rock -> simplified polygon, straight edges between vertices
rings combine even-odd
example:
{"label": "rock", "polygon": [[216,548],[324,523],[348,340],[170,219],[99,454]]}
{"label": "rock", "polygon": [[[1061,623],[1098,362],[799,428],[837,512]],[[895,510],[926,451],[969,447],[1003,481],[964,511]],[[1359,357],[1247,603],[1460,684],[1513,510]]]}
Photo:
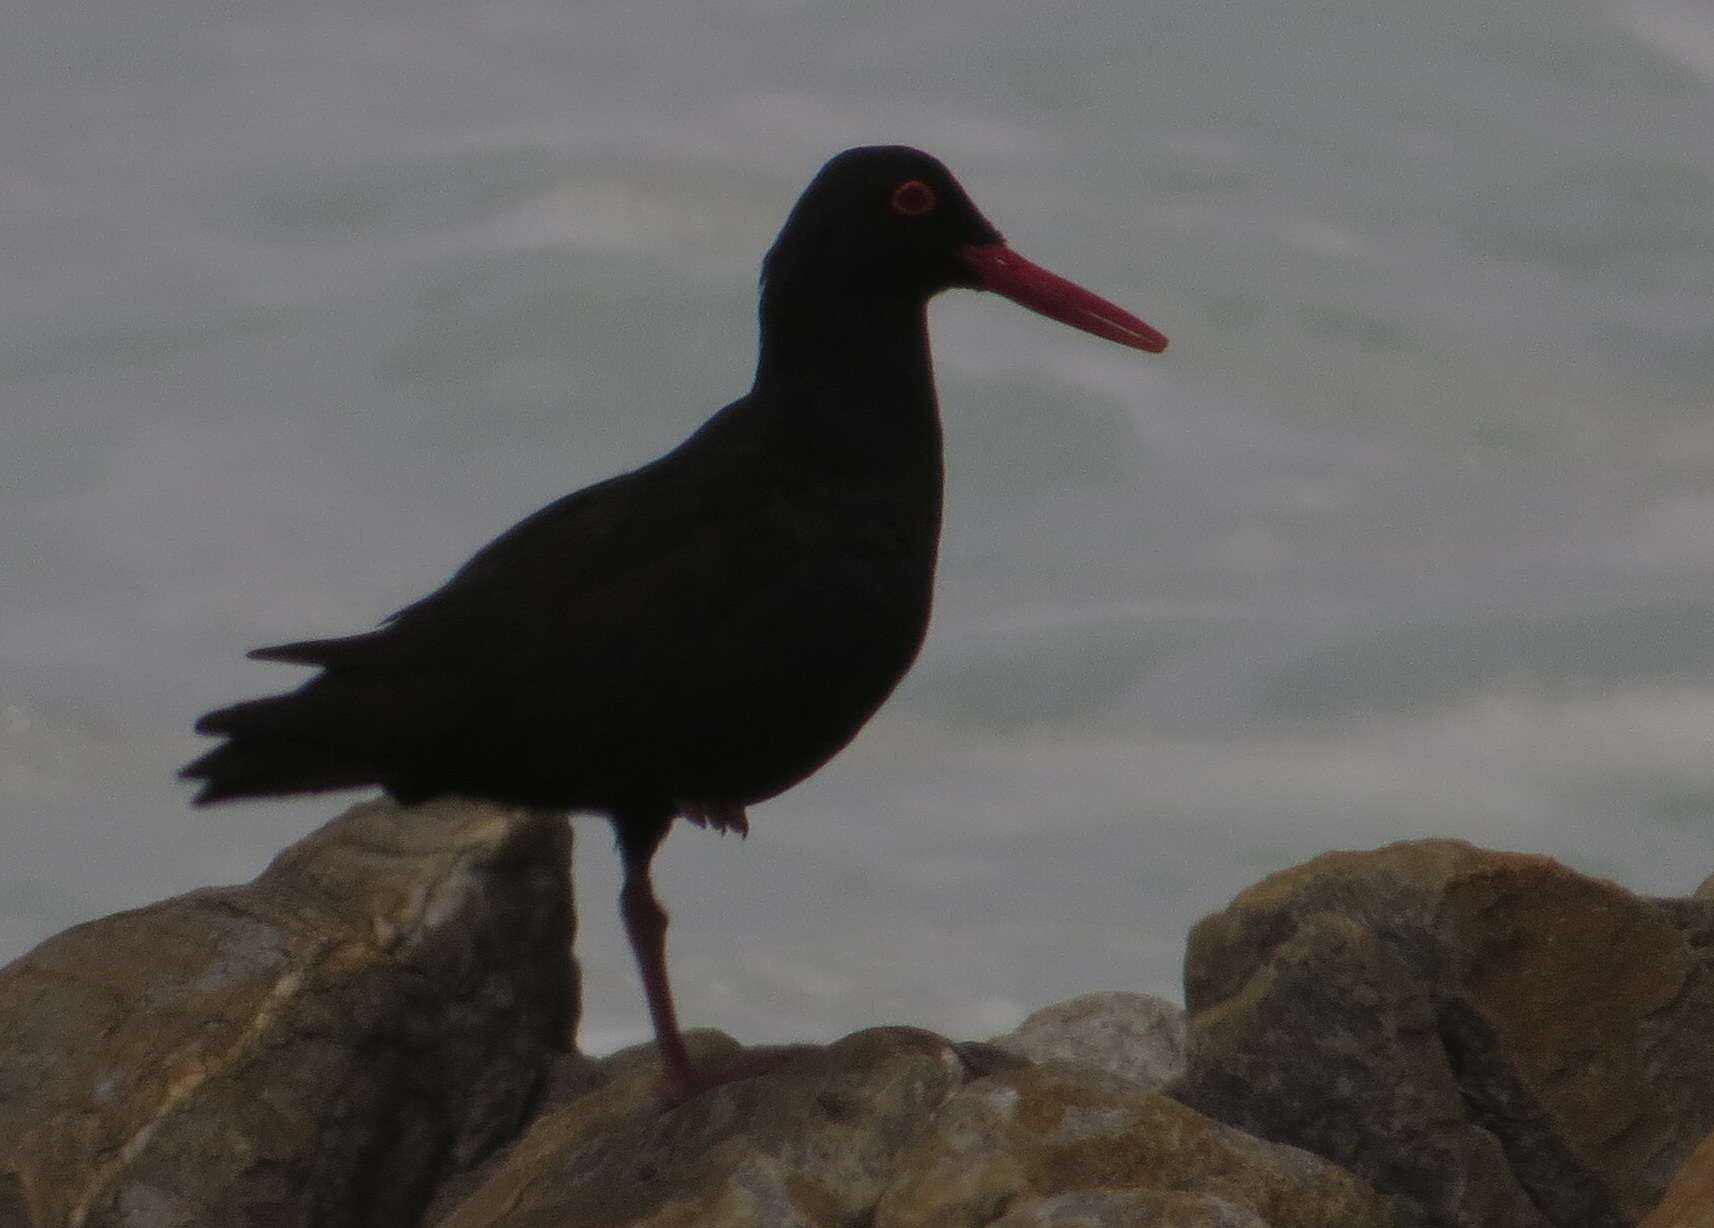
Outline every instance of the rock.
{"label": "rock", "polygon": [[1645,901],[1545,860],[1432,841],[1325,857],[1261,883],[1193,932],[1188,963],[1189,1065],[1161,1093],[1181,1047],[1177,1008],[1140,994],[1097,994],[1045,1009],[995,1041],[957,1044],[911,1028],[870,1029],[828,1046],[749,1051],[716,1032],[688,1036],[699,1065],[746,1075],[666,1111],[652,1044],[594,1062],[568,1049],[577,1010],[566,822],[554,816],[448,801],[407,811],[383,802],[359,806],[292,848],[249,886],[202,891],[69,930],[0,972],[0,1228],[358,1227],[523,1228],[1384,1228],[1618,1228],[1714,1228],[1714,898]]}
{"label": "rock", "polygon": [[1669,1185],[1663,1199],[1641,1224],[1639,1228],[1714,1228],[1714,1133],[1710,1133],[1691,1154]]}
{"label": "rock", "polygon": [[1098,1190],[1027,1199],[1013,1205],[1000,1219],[992,1221],[989,1228],[1269,1228],[1268,1224],[1247,1209],[1213,1195],[1139,1190]]}
{"label": "rock", "polygon": [[[1248,1222],[1234,1211],[1223,1222],[1287,1228],[1377,1228],[1394,1223],[1389,1206],[1355,1177],[1304,1151],[1259,1140],[1211,1120],[1166,1097],[1118,1077],[1061,1065],[1018,1068],[974,1081],[951,1098],[936,1116],[929,1133],[913,1145],[876,1209],[873,1228],[977,1228],[1009,1214],[1040,1216],[1056,1196],[1099,1197],[1116,1210],[1120,1194],[1136,1194],[1131,1206],[1162,1206],[1147,1193],[1190,1192],[1219,1199],[1250,1214]],[[1204,1200],[1197,1212],[1207,1217],[1218,1205]]]}
{"label": "rock", "polygon": [[1681,1160],[1714,1123],[1714,989],[1708,944],[1714,901],[1648,902],[1540,857],[1488,852],[1451,841],[1423,841],[1365,853],[1328,855],[1267,879],[1192,931],[1187,962],[1190,1067],[1174,1091],[1186,1104],[1252,1133],[1307,1148],[1424,1207],[1436,1224],[1508,1228],[1612,1228],[1637,1222],[1656,1203]]}
{"label": "rock", "polygon": [[1128,1080],[1063,1065],[1031,1066],[1014,1060],[998,1074],[975,1079],[952,1042],[914,1029],[886,1028],[856,1033],[829,1047],[746,1052],[720,1033],[690,1033],[694,1059],[707,1068],[764,1067],[762,1074],[717,1088],[667,1112],[660,1109],[658,1064],[652,1046],[639,1046],[595,1066],[596,1089],[542,1114],[524,1136],[490,1164],[477,1188],[435,1223],[441,1228],[744,1228],[757,1225],[827,1228],[1041,1224],[1177,1228],[1377,1228],[1392,1224],[1386,1203],[1349,1174],[1300,1150],[1249,1138]]}
{"label": "rock", "polygon": [[650,1047],[615,1055],[602,1088],[540,1117],[440,1228],[752,1228],[756,1225],[843,1226],[864,1223],[889,1175],[913,1146],[935,1109],[961,1084],[966,1074],[949,1041],[915,1029],[885,1028],[859,1032],[823,1049],[804,1048],[741,1055],[729,1039],[711,1033],[692,1033],[693,1059],[713,1070],[737,1061],[773,1063],[764,1074],[715,1088],[668,1112],[660,1108],[658,1067]]}
{"label": "rock", "polygon": [[441,1174],[473,1164],[515,1132],[536,1101],[550,1060],[567,1045],[577,1012],[577,979],[570,953],[569,829],[563,818],[448,801],[410,810],[375,801],[358,806],[286,851],[252,884],[197,892],[68,930],[0,971],[0,1189],[10,1185],[36,1225],[344,1226],[413,1224]]}
{"label": "rock", "polygon": [[0,1228],[32,1228],[33,1221],[25,1201],[22,1183],[15,1172],[0,1172]]}
{"label": "rock", "polygon": [[1014,1032],[995,1037],[988,1043],[1035,1062],[1060,1062],[1109,1073],[1154,1090],[1180,1075],[1184,1068],[1185,1015],[1183,1009],[1165,999],[1141,993],[1107,992],[1087,995],[1035,1011]]}

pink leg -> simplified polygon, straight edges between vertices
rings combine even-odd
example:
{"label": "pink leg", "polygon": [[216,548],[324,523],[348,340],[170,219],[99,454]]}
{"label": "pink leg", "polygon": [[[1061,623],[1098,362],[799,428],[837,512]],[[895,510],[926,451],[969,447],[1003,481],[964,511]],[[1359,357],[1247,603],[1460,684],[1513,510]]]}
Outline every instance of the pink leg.
{"label": "pink leg", "polygon": [[704,1079],[692,1064],[679,1029],[667,972],[664,941],[669,917],[654,895],[645,857],[638,867],[627,858],[627,873],[620,897],[621,913],[639,968],[656,1037],[670,1103],[676,1104],[690,1098],[705,1085]]}
{"label": "pink leg", "polygon": [[[675,815],[671,811],[635,810],[613,815],[626,875],[620,894],[620,912],[638,964],[654,1029],[666,1086],[662,1097],[668,1107],[675,1106],[708,1089],[762,1073],[779,1063],[781,1057],[749,1058],[713,1074],[699,1069],[692,1063],[679,1028],[668,977],[665,944],[668,915],[654,894],[649,869],[654,851],[664,837]],[[742,823],[743,811],[737,808],[738,823]],[[729,814],[726,826],[734,826]]]}

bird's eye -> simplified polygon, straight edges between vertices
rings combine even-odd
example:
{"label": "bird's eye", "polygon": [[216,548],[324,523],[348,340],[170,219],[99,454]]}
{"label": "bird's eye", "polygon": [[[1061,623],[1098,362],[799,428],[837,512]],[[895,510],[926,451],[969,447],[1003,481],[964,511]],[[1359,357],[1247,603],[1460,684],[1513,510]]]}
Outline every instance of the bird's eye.
{"label": "bird's eye", "polygon": [[918,216],[930,211],[936,206],[936,197],[934,192],[928,185],[912,179],[898,186],[893,193],[890,202],[890,206],[894,212],[906,216]]}

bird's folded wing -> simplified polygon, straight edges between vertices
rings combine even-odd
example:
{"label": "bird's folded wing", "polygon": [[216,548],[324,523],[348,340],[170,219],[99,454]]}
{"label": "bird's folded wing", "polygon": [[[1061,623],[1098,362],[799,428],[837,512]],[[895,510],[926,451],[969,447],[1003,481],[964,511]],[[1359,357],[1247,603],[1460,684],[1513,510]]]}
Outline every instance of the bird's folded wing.
{"label": "bird's folded wing", "polygon": [[438,590],[397,612],[375,631],[342,638],[304,641],[255,650],[252,657],[356,672],[483,668],[512,678],[548,657],[562,662],[583,652],[616,659],[640,652],[675,656],[685,628],[709,624],[709,605],[764,586],[781,550],[782,512],[764,490],[721,483],[697,471],[687,476],[658,464],[587,488],[546,506],[486,546]]}

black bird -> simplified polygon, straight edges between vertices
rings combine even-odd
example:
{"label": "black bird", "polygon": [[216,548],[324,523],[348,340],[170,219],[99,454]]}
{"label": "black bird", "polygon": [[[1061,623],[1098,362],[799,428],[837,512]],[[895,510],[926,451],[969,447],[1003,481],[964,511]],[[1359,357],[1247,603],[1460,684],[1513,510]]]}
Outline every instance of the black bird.
{"label": "black bird", "polygon": [[442,587],[365,634],[257,649],[251,657],[320,668],[296,691],[236,704],[204,715],[196,730],[227,739],[181,773],[202,783],[198,804],[377,784],[403,805],[452,794],[529,807],[602,813],[614,823],[625,869],[620,908],[645,986],[670,1097],[678,1101],[717,1081],[692,1067],[675,1021],[663,950],[667,918],[652,891],[648,865],[674,818],[747,833],[746,808],[801,782],[846,745],[904,675],[926,634],[941,520],[943,454],[925,318],[928,299],[949,287],[990,289],[1048,316],[1127,346],[1159,353],[1167,339],[1135,317],[1014,254],[940,161],[908,147],[852,148],[827,162],[797,202],[762,267],[760,355],[753,387],[661,459],[552,502],[481,550]]}

